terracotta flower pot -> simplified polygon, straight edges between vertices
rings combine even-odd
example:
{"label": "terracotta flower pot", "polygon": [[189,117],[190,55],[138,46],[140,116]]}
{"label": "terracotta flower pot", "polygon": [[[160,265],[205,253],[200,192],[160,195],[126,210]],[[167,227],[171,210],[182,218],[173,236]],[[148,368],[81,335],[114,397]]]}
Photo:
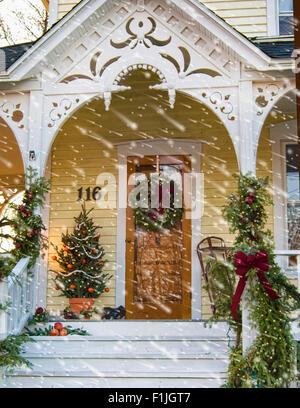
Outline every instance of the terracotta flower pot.
{"label": "terracotta flower pot", "polygon": [[78,313],[79,313],[82,311],[86,311],[90,309],[92,309],[92,307],[94,304],[94,299],[92,298],[69,298],[69,302],[71,310],[72,311]]}

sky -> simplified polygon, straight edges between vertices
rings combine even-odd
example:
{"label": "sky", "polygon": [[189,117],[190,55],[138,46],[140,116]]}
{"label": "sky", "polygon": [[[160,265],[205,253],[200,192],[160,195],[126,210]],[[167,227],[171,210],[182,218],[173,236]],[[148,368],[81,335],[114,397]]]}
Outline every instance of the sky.
{"label": "sky", "polygon": [[[32,40],[24,30],[12,12],[13,10],[18,11],[22,11],[28,18],[32,13],[30,9],[26,4],[26,0],[0,0],[0,15],[9,26],[15,38],[15,42],[18,43],[27,42]],[[41,0],[29,0],[36,5],[42,6]],[[0,46],[4,46],[8,45],[6,41],[0,38]]]}

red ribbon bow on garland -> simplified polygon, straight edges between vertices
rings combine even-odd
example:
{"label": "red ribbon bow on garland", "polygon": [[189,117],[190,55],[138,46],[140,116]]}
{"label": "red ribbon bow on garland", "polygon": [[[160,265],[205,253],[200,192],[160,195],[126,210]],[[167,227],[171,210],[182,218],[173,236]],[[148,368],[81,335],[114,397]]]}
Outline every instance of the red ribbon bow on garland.
{"label": "red ribbon bow on garland", "polygon": [[264,272],[267,272],[269,269],[268,256],[267,252],[263,250],[255,255],[248,255],[241,251],[238,251],[235,255],[234,260],[234,264],[236,267],[236,274],[240,276],[237,288],[233,298],[232,305],[232,313],[235,319],[238,320],[237,310],[239,302],[245,287],[247,280],[246,273],[251,269],[257,269],[257,275],[259,279],[270,298],[275,299],[281,298],[273,289],[265,276]]}

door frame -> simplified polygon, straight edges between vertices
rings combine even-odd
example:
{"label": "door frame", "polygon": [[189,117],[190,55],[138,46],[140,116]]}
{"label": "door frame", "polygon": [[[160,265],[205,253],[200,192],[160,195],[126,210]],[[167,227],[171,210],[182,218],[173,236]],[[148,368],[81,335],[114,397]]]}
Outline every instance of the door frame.
{"label": "door frame", "polygon": [[[126,260],[126,224],[127,220],[126,215],[127,189],[127,156],[177,155],[191,155],[191,172],[197,173],[201,174],[201,146],[203,142],[201,140],[179,139],[166,140],[158,139],[152,141],[138,141],[121,143],[116,145],[118,148],[118,162],[119,170],[118,183],[119,187],[118,192],[117,221],[117,254],[116,259],[117,263],[116,268],[116,306],[125,305]],[[197,245],[201,239],[201,218],[191,220],[191,229],[192,233],[191,246],[191,313],[192,319],[201,319],[201,272],[196,250]],[[201,177],[201,182],[200,191],[203,193],[203,177]],[[196,198],[202,206],[203,194],[200,193],[201,199]]]}

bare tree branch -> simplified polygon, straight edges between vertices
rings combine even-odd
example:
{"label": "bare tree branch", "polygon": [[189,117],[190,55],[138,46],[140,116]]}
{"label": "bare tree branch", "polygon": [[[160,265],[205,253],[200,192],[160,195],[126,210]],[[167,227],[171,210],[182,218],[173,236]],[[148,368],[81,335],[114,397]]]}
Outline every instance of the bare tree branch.
{"label": "bare tree branch", "polygon": [[[19,11],[13,10],[12,13],[16,18],[16,20],[21,29],[28,34],[29,41],[33,41],[41,37],[47,31],[48,27],[48,13],[44,6],[35,4],[32,0],[24,0],[24,9],[30,10],[30,14]],[[0,14],[0,38],[5,39],[8,44],[11,45],[16,44],[20,42],[12,33],[11,29],[5,21],[3,17]],[[0,0],[1,3],[4,0]]]}
{"label": "bare tree branch", "polygon": [[7,42],[10,45],[14,45],[15,43],[13,36],[10,29],[6,23],[5,23],[4,19],[0,16],[0,38],[4,38]]}

